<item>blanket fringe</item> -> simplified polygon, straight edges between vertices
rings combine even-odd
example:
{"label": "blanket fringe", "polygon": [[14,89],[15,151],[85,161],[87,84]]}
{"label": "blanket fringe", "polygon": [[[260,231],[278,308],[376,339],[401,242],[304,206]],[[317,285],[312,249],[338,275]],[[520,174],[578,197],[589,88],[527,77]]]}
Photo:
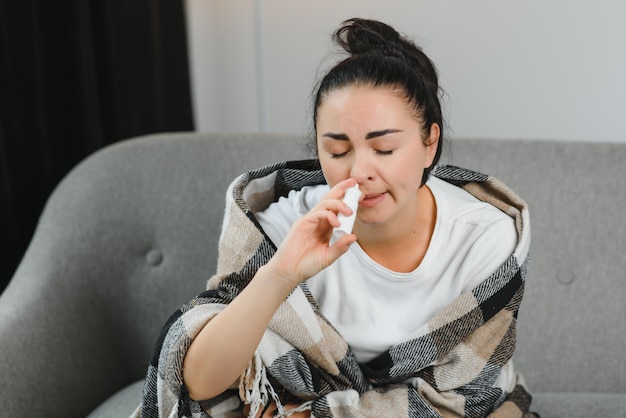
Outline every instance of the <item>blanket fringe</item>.
{"label": "blanket fringe", "polygon": [[312,408],[313,401],[307,401],[302,404],[296,408],[290,409],[286,411],[286,415],[279,415],[279,418],[283,418],[288,417],[297,412],[310,411]]}
{"label": "blanket fringe", "polygon": [[259,410],[273,400],[275,402],[279,416],[284,417],[287,412],[285,408],[267,376],[267,368],[263,365],[259,354],[255,353],[248,366],[240,379],[239,391],[240,397],[245,403],[250,405],[249,417],[255,417]]}

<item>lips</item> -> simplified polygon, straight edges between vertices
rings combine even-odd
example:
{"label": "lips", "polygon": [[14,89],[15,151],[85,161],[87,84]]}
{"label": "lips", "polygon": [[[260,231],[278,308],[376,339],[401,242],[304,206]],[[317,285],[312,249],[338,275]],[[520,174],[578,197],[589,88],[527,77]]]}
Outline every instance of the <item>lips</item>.
{"label": "lips", "polygon": [[377,205],[383,200],[384,200],[387,195],[386,191],[385,193],[370,194],[366,194],[364,198],[360,201],[359,205],[363,207],[369,208],[373,207]]}

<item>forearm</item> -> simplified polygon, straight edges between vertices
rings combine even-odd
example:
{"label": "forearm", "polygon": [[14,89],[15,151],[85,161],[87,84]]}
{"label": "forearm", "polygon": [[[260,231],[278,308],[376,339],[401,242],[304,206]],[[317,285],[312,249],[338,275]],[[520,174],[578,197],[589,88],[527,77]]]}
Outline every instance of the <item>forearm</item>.
{"label": "forearm", "polygon": [[356,185],[355,179],[348,179],[338,184],[310,211],[295,223],[270,261],[258,270],[252,280],[231,303],[205,326],[193,341],[185,357],[183,367],[183,378],[192,399],[200,400],[215,397],[232,385],[245,369],[253,355],[272,317],[280,305],[296,286],[327,267],[348,250],[350,245],[356,241],[356,234],[347,234],[329,247],[329,239],[333,227],[339,226],[338,212],[349,215],[353,212],[341,199],[346,188]]}
{"label": "forearm", "polygon": [[211,398],[220,394],[235,382],[250,361],[272,317],[279,306],[294,288],[295,284],[276,277],[268,266],[261,267],[249,284],[226,308],[206,325],[196,337],[189,348],[183,363],[183,377],[191,398],[198,400]]}

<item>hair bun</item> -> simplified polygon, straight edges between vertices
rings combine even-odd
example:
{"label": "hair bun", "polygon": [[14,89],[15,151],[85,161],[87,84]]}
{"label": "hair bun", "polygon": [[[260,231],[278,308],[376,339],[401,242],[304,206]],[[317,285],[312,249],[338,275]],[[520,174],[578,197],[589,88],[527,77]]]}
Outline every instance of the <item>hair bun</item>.
{"label": "hair bun", "polygon": [[433,63],[415,43],[404,37],[392,27],[380,21],[358,18],[353,18],[344,21],[333,36],[334,41],[343,49],[353,56],[364,54],[378,54],[398,59],[410,65],[437,88],[438,84],[438,77]]}
{"label": "hair bun", "polygon": [[396,55],[401,46],[403,41],[399,33],[393,28],[381,22],[367,19],[352,18],[343,22],[341,26],[335,33],[334,38],[338,45],[350,54],[355,55],[367,53],[378,53]]}

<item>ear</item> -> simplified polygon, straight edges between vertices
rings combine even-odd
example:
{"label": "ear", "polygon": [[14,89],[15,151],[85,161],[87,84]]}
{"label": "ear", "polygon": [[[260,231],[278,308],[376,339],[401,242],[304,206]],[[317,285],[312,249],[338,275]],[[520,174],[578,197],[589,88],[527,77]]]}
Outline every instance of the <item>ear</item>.
{"label": "ear", "polygon": [[439,144],[440,132],[440,128],[437,123],[433,123],[430,128],[429,136],[425,142],[426,151],[426,155],[425,168],[431,167],[435,158]]}

